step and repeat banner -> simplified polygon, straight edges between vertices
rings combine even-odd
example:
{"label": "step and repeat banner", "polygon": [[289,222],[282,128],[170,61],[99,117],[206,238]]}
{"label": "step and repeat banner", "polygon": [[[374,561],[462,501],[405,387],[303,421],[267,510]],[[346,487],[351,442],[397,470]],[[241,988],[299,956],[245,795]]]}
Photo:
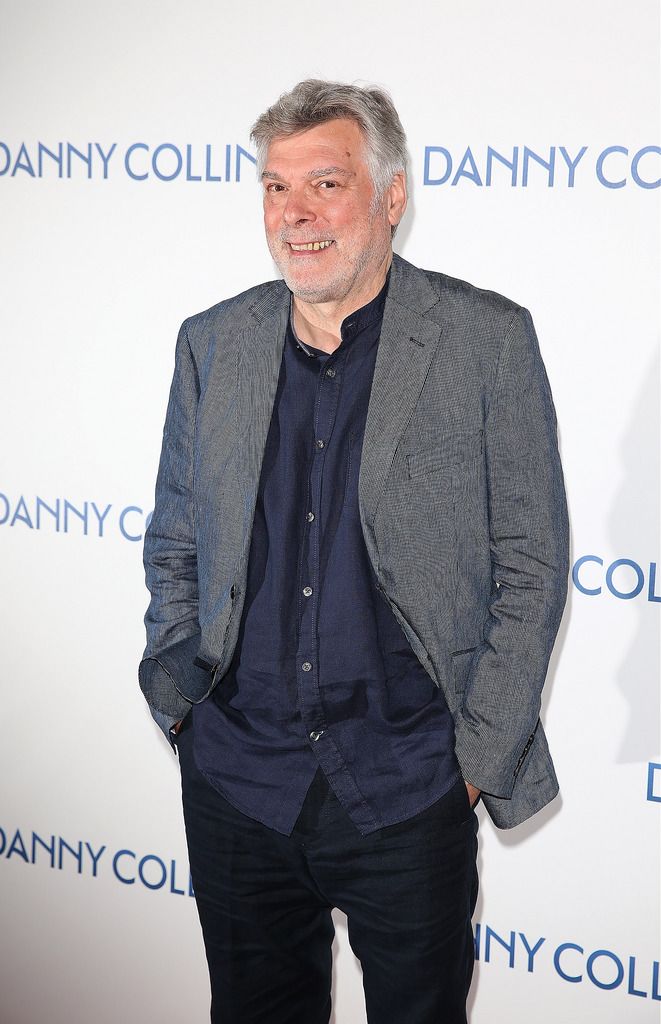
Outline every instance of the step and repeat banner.
{"label": "step and repeat banner", "polygon": [[[626,1024],[661,1020],[659,877],[661,757],[659,738],[659,373],[661,134],[659,127],[659,11],[655,1],[559,0],[542,8],[520,0],[420,3],[263,4],[204,0],[102,3],[98,0],[27,1],[1,4],[0,243],[0,510],[1,586],[0,1020],[5,1024],[131,1024],[207,1021],[209,983],[187,864],[176,758],[151,719],[136,685],[147,599],[140,554],[149,518],[178,325],[185,317],[276,273],[266,249],[249,127],[260,111],[304,76],[379,83],[391,92],[410,140],[412,203],[395,245],[408,260],[506,294],[532,311],[555,399],[572,525],[571,589],[546,688],[543,716],[561,783],[561,796],[528,824],[499,833],[480,811],[481,892],[475,917],[476,971],[469,1007],[473,1024]],[[365,1022],[360,969],[336,914],[334,1022]]]}

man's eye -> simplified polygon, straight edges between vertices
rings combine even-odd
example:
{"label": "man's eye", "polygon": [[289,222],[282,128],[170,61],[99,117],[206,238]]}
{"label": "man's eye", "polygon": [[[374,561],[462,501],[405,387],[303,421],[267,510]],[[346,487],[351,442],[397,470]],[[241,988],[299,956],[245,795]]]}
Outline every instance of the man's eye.
{"label": "man's eye", "polygon": [[331,189],[335,188],[337,183],[333,181],[325,180],[319,183],[319,188],[326,188]]}
{"label": "man's eye", "polygon": [[272,193],[276,192],[280,192],[284,190],[284,185],[276,182],[272,182],[267,185],[266,191]]}

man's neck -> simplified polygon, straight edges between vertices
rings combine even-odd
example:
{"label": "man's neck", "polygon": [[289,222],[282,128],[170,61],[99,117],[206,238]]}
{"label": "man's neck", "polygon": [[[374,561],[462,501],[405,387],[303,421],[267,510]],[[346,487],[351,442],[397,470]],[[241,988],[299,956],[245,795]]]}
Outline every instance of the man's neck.
{"label": "man's neck", "polygon": [[354,312],[366,305],[379,294],[385,282],[392,258],[391,252],[379,268],[378,273],[362,288],[352,292],[342,300],[316,304],[308,303],[294,295],[292,307],[295,333],[300,340],[322,351],[331,353],[337,349],[341,342],[341,326],[343,321]]}

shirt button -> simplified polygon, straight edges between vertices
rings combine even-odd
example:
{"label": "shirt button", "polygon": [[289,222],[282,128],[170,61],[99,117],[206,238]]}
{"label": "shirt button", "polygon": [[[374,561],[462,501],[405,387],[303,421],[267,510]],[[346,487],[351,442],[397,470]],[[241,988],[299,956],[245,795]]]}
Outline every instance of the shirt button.
{"label": "shirt button", "polygon": [[317,448],[322,449],[324,448],[325,444],[324,440],[320,439],[316,439],[316,444]]}
{"label": "shirt button", "polygon": [[336,374],[336,370],[333,368],[328,368],[326,371],[326,375],[331,378],[334,378]]}
{"label": "shirt button", "polygon": [[315,517],[313,512],[308,512],[306,516],[306,519],[309,523],[313,521]]}
{"label": "shirt button", "polygon": [[303,671],[308,672],[312,669],[312,665],[310,662],[306,661],[302,663],[301,667]]}
{"label": "shirt button", "polygon": [[323,735],[325,730],[319,730],[317,731],[312,731],[310,734],[310,739],[313,741],[318,741],[321,736]]}
{"label": "shirt button", "polygon": [[307,586],[303,588],[303,594],[306,598],[312,595],[312,588],[309,586]]}

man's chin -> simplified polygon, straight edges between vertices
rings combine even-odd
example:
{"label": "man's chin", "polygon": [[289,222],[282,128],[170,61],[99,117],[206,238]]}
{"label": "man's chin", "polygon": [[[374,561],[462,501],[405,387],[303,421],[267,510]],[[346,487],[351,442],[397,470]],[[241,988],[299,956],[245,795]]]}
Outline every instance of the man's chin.
{"label": "man's chin", "polygon": [[335,280],[316,280],[309,276],[292,272],[287,268],[280,267],[283,278],[289,289],[297,298],[310,303],[321,303],[341,300],[346,292],[346,282]]}

